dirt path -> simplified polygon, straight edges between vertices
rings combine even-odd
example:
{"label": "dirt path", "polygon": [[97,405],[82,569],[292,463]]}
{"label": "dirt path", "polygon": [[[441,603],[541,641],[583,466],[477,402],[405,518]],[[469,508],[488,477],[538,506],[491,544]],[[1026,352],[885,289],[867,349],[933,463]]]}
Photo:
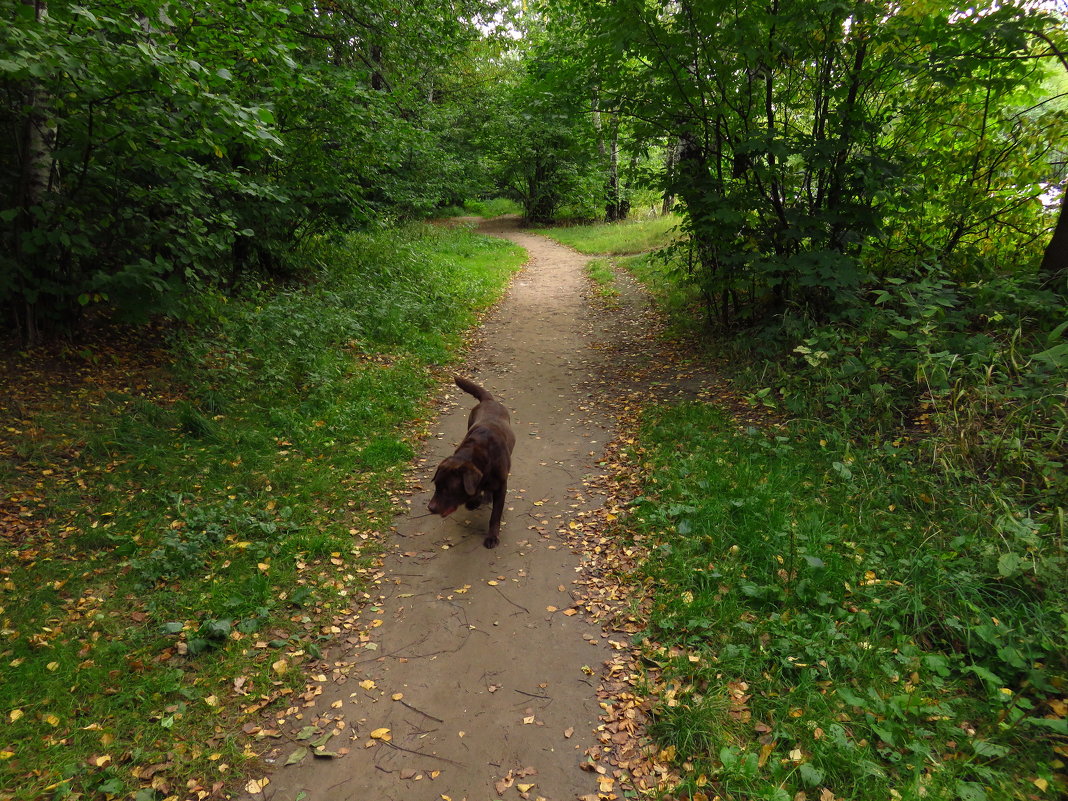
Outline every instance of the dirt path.
{"label": "dirt path", "polygon": [[[410,517],[399,517],[382,570],[380,596],[362,610],[347,652],[328,655],[321,695],[303,700],[304,708],[284,726],[288,737],[272,756],[277,768],[259,798],[323,800],[487,801],[502,797],[563,801],[598,792],[596,774],[579,769],[586,749],[595,746],[599,712],[596,673],[612,652],[600,630],[571,609],[580,559],[563,537],[573,515],[604,500],[583,488],[610,433],[611,418],[590,403],[607,337],[618,336],[584,301],[584,257],[544,238],[522,233],[508,220],[482,223],[482,230],[511,239],[528,250],[530,261],[483,327],[468,373],[511,408],[517,441],[500,547],[487,551],[482,545],[488,510],[459,511],[447,520],[424,516],[433,468],[462,437],[472,399],[453,387],[421,457]],[[316,741],[292,739],[301,726],[317,726],[317,732],[337,732],[326,748],[348,750],[338,759],[305,758],[299,765],[281,766],[295,749]]]}

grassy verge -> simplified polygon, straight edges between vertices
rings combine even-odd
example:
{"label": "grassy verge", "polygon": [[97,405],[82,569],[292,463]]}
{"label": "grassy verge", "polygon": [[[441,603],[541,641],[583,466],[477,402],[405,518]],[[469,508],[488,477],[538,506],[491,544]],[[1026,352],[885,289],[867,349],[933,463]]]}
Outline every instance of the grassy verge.
{"label": "grassy verge", "polygon": [[[935,799],[1052,798],[1064,789],[1064,701],[1065,605],[1052,531],[1028,530],[1021,520],[950,489],[921,464],[892,446],[862,454],[815,439],[743,433],[711,407],[689,405],[651,412],[641,434],[645,495],[637,500],[633,522],[657,542],[645,567],[654,600],[648,635],[663,669],[653,733],[688,778],[679,795],[689,798],[842,798],[846,799],[929,798]],[[1023,537],[1033,539],[1027,570],[1006,570]]]}
{"label": "grassy verge", "polygon": [[454,217],[469,215],[490,218],[512,214],[522,214],[522,207],[513,201],[505,198],[493,198],[484,200],[479,199],[466,201],[462,206],[451,206],[434,211],[434,216],[439,218]]}
{"label": "grassy verge", "polygon": [[616,275],[609,260],[601,259],[592,259],[585,266],[586,273],[593,283],[598,294],[607,301],[619,296],[620,292],[615,285]]}
{"label": "grassy verge", "polygon": [[[426,393],[435,382],[434,365],[450,362],[478,310],[493,302],[524,255],[519,248],[464,231],[416,226],[319,245],[306,255],[320,272],[308,286],[282,291],[252,291],[242,300],[203,296],[192,313],[192,322],[170,349],[176,364],[163,376],[130,375],[105,390],[87,393],[82,418],[60,410],[13,422],[7,431],[14,457],[3,469],[4,501],[27,521],[0,556],[0,716],[0,799],[136,797],[140,801],[207,791],[233,778],[252,755],[241,725],[261,708],[304,686],[299,664],[317,655],[336,615],[357,596],[376,551],[374,530],[392,513],[390,495],[411,456]],[[116,354],[82,353],[88,368]]]}
{"label": "grassy verge", "polygon": [[674,230],[681,220],[675,215],[669,214],[664,216],[640,220],[628,220],[622,222],[546,229],[539,232],[584,254],[631,255],[645,252],[669,244],[675,236]]}

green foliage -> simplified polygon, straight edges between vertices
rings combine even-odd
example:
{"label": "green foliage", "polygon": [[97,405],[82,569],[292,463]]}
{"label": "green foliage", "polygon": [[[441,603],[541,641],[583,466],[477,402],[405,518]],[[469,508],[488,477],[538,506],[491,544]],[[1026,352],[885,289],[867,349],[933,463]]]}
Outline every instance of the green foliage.
{"label": "green foliage", "polygon": [[244,272],[285,273],[294,262],[293,249],[312,234],[425,214],[442,203],[482,191],[460,167],[464,153],[450,153],[451,125],[460,112],[455,104],[433,102],[434,90],[476,36],[471,19],[455,14],[451,4],[398,4],[386,15],[373,3],[349,0],[312,13],[300,3],[258,0],[254,2],[113,4],[98,9],[58,3],[37,15],[32,4],[8,3],[0,37],[0,156],[7,165],[0,186],[10,205],[0,211],[0,305],[13,312],[24,339],[33,340],[47,327],[69,326],[87,307],[107,305],[132,318],[177,311],[176,298],[188,287],[228,285]]}
{"label": "green foliage", "polygon": [[604,106],[634,120],[637,140],[663,142],[668,156],[663,173],[667,188],[681,197],[685,214],[687,279],[697,287],[709,318],[721,324],[765,318],[791,307],[827,320],[860,303],[870,278],[899,274],[921,260],[935,259],[969,280],[1010,266],[1037,267],[1049,219],[1037,198],[1062,178],[1054,130],[1064,129],[1065,103],[1046,92],[1049,69],[1057,66],[1051,36],[1062,41],[1062,17],[1029,4],[1007,4],[979,13],[944,4],[781,2],[743,5],[718,1],[655,7],[639,2],[576,2],[554,5],[549,12],[557,37],[583,27],[587,46],[578,54]]}
{"label": "green foliage", "polygon": [[1064,721],[1045,717],[1046,701],[1056,698],[1063,674],[1065,600],[1058,588],[1065,562],[1057,530],[1026,513],[1003,511],[995,491],[946,481],[906,447],[867,452],[788,436],[739,431],[717,411],[694,403],[649,414],[642,436],[646,494],[635,502],[635,524],[653,543],[645,569],[654,591],[649,654],[664,666],[662,699],[653,730],[663,745],[674,745],[692,783],[701,773],[710,776],[722,796],[808,793],[826,786],[843,798],[884,799],[892,788],[905,795],[951,798],[968,791],[1006,799],[1036,776],[1051,782],[1052,749]]}
{"label": "green foliage", "polygon": [[[56,467],[41,440],[67,453],[80,484],[58,482],[42,487],[41,515],[55,521],[54,531],[3,553],[6,640],[0,698],[7,727],[0,782],[17,799],[49,798],[57,781],[66,793],[133,793],[131,767],[152,765],[177,788],[194,776],[207,785],[233,777],[220,771],[220,762],[238,767],[246,760],[231,725],[255,699],[304,682],[299,662],[319,653],[321,628],[362,584],[362,573],[377,550],[373,533],[392,513],[394,490],[412,456],[413,425],[440,365],[454,359],[462,333],[498,295],[525,255],[518,247],[459,229],[415,226],[306,242],[302,257],[309,262],[304,287],[250,286],[231,297],[203,292],[184,311],[191,323],[172,342],[176,375],[163,393],[133,397],[125,389],[113,392],[78,429],[71,420],[36,420],[38,447],[23,450],[32,476]],[[104,769],[87,761],[104,753],[128,755]],[[271,666],[281,658],[293,668],[284,674]],[[84,443],[70,456],[70,442]]]}

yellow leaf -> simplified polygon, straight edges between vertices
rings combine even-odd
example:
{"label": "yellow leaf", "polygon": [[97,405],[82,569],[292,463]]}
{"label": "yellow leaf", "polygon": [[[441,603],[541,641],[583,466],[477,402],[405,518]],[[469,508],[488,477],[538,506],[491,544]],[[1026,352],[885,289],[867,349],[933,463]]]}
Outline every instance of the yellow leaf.
{"label": "yellow leaf", "polygon": [[14,752],[9,750],[0,751],[0,760],[6,760],[11,758],[14,756]]}
{"label": "yellow leaf", "polygon": [[1033,784],[1037,787],[1044,792],[1048,789],[1048,781],[1043,778],[1037,778],[1033,780]]}
{"label": "yellow leaf", "polygon": [[212,694],[204,698],[205,704],[212,708],[217,708],[219,705],[219,700],[216,695]]}
{"label": "yellow leaf", "polygon": [[389,743],[392,739],[391,732],[389,728],[382,727],[374,730],[369,734],[372,739],[382,740]]}
{"label": "yellow leaf", "polygon": [[272,670],[277,674],[282,675],[287,672],[288,668],[288,662],[284,659],[280,659],[272,664]]}
{"label": "yellow leaf", "polygon": [[366,679],[358,683],[360,687],[366,690],[370,690],[374,689],[376,685],[374,681],[369,679]]}
{"label": "yellow leaf", "polygon": [[497,586],[499,582],[495,580],[490,580],[486,583],[491,586]]}
{"label": "yellow leaf", "polygon": [[259,794],[263,792],[263,788],[269,783],[269,779],[265,777],[259,780],[253,779],[246,784],[245,789],[249,794]]}
{"label": "yellow leaf", "polygon": [[19,709],[13,709],[9,714],[9,718],[10,722],[14,722],[20,720],[24,715],[23,710]]}
{"label": "yellow leaf", "polygon": [[53,726],[58,726],[60,722],[59,718],[53,714],[49,714],[44,717],[46,722]]}
{"label": "yellow leaf", "polygon": [[774,743],[766,743],[761,746],[760,752],[758,758],[758,767],[763,768],[774,749]]}
{"label": "yellow leaf", "polygon": [[529,791],[536,785],[532,783],[528,784],[521,784],[517,783],[516,786],[520,792],[525,793]]}
{"label": "yellow leaf", "polygon": [[395,701],[399,701],[404,697],[402,693],[396,693],[391,696],[391,699]]}
{"label": "yellow leaf", "polygon": [[46,665],[46,669],[51,672],[54,672],[59,666],[59,662],[53,661]]}

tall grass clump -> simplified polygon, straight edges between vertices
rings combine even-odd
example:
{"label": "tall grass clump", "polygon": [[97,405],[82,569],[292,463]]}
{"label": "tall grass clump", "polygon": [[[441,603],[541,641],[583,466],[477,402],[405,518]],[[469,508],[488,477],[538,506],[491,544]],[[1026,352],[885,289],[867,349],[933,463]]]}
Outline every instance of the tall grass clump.
{"label": "tall grass clump", "polygon": [[524,256],[520,248],[463,230],[410,226],[312,243],[301,256],[300,282],[281,286],[250,286],[230,298],[206,293],[193,299],[153,392],[132,391],[149,377],[131,376],[131,387],[117,386],[83,420],[59,419],[33,436],[67,443],[63,467],[48,463],[49,448],[25,449],[26,472],[63,477],[33,490],[49,526],[0,557],[5,597],[0,703],[6,716],[0,782],[8,799],[157,797],[232,780],[249,757],[240,721],[304,685],[301,663],[320,654],[336,614],[360,589],[376,551],[375,532],[394,509],[391,497],[419,432],[413,428],[440,366],[456,358],[465,331],[498,295]]}

